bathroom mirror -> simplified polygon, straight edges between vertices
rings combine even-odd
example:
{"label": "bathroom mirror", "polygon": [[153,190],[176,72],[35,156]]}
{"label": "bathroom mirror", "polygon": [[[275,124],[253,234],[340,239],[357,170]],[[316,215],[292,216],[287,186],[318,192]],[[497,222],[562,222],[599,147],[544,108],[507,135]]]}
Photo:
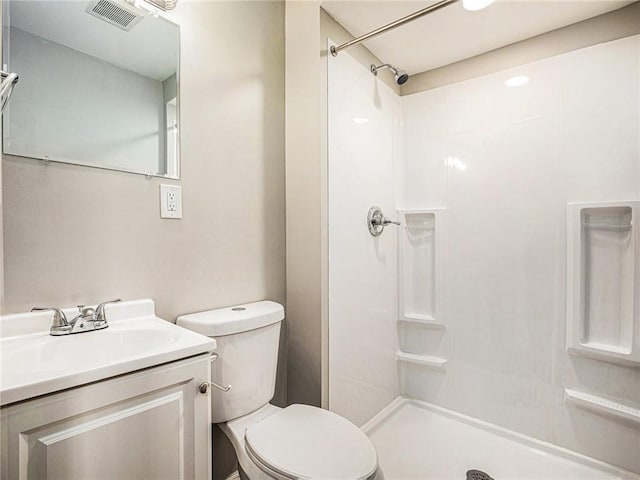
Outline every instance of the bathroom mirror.
{"label": "bathroom mirror", "polygon": [[18,73],[19,83],[4,114],[3,139],[3,153],[12,155],[170,178],[179,178],[179,26],[153,12],[121,0],[4,0],[3,5],[3,69]]}

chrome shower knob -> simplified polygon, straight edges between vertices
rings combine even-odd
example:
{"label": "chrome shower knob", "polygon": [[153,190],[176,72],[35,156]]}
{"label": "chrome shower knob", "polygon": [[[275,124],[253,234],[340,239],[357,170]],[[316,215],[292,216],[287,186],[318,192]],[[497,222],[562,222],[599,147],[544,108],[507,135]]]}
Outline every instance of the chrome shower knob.
{"label": "chrome shower knob", "polygon": [[384,227],[390,224],[399,225],[401,223],[397,221],[393,221],[386,217],[384,215],[381,208],[376,206],[372,206],[369,210],[367,217],[367,224],[370,234],[375,237],[379,236],[384,231]]}

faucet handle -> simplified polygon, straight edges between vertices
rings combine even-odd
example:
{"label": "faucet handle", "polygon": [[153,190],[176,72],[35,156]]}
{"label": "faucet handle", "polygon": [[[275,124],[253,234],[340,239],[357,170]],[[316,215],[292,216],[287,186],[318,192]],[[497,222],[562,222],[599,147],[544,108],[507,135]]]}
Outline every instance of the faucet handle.
{"label": "faucet handle", "polygon": [[77,304],[78,312],[78,317],[87,318],[91,318],[95,316],[95,310],[92,308],[82,304],[78,305]]}
{"label": "faucet handle", "polygon": [[105,306],[108,304],[112,303],[116,303],[122,301],[121,299],[117,299],[109,301],[103,302],[98,305],[95,310],[96,317],[96,321],[101,322],[106,321]]}
{"label": "faucet handle", "polygon": [[61,309],[54,307],[35,307],[31,309],[32,312],[37,311],[54,311],[53,323],[51,327],[50,331],[52,335],[68,333],[71,329],[71,327],[67,320],[65,313]]}
{"label": "faucet handle", "polygon": [[32,312],[37,311],[54,311],[54,326],[59,326],[68,325],[65,313],[60,308],[54,307],[33,307],[31,310]]}

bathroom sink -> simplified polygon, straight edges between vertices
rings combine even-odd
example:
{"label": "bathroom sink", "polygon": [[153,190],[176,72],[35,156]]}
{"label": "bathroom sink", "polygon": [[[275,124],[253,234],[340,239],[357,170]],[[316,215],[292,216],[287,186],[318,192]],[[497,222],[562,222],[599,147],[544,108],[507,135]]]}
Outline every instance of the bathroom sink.
{"label": "bathroom sink", "polygon": [[95,335],[70,335],[59,337],[36,335],[30,338],[20,337],[11,338],[2,343],[3,352],[2,356],[3,366],[8,366],[8,371],[2,370],[4,381],[7,375],[38,375],[61,374],[65,372],[75,363],[81,363],[84,368],[91,368],[104,364],[108,364],[148,353],[174,343],[179,339],[177,333],[163,329],[133,329],[123,328],[122,322],[105,330],[92,332]]}
{"label": "bathroom sink", "polygon": [[[49,336],[51,314],[41,312],[0,317],[0,405],[10,403],[153,366],[212,351],[216,348],[215,340],[180,327],[156,317],[153,300],[142,300],[113,305],[107,310],[109,325],[106,329],[71,335],[59,336]],[[74,314],[71,309],[69,319]]]}

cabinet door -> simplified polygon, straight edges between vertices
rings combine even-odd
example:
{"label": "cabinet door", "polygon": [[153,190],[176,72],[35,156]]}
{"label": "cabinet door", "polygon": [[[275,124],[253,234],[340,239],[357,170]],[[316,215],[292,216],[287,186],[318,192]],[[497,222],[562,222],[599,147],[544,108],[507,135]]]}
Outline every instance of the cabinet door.
{"label": "cabinet door", "polygon": [[195,479],[211,479],[211,435],[209,394],[201,394],[197,385],[208,380],[210,369],[209,354],[192,358],[149,369],[5,407],[1,410],[2,434],[2,479],[118,480],[135,479]]}

